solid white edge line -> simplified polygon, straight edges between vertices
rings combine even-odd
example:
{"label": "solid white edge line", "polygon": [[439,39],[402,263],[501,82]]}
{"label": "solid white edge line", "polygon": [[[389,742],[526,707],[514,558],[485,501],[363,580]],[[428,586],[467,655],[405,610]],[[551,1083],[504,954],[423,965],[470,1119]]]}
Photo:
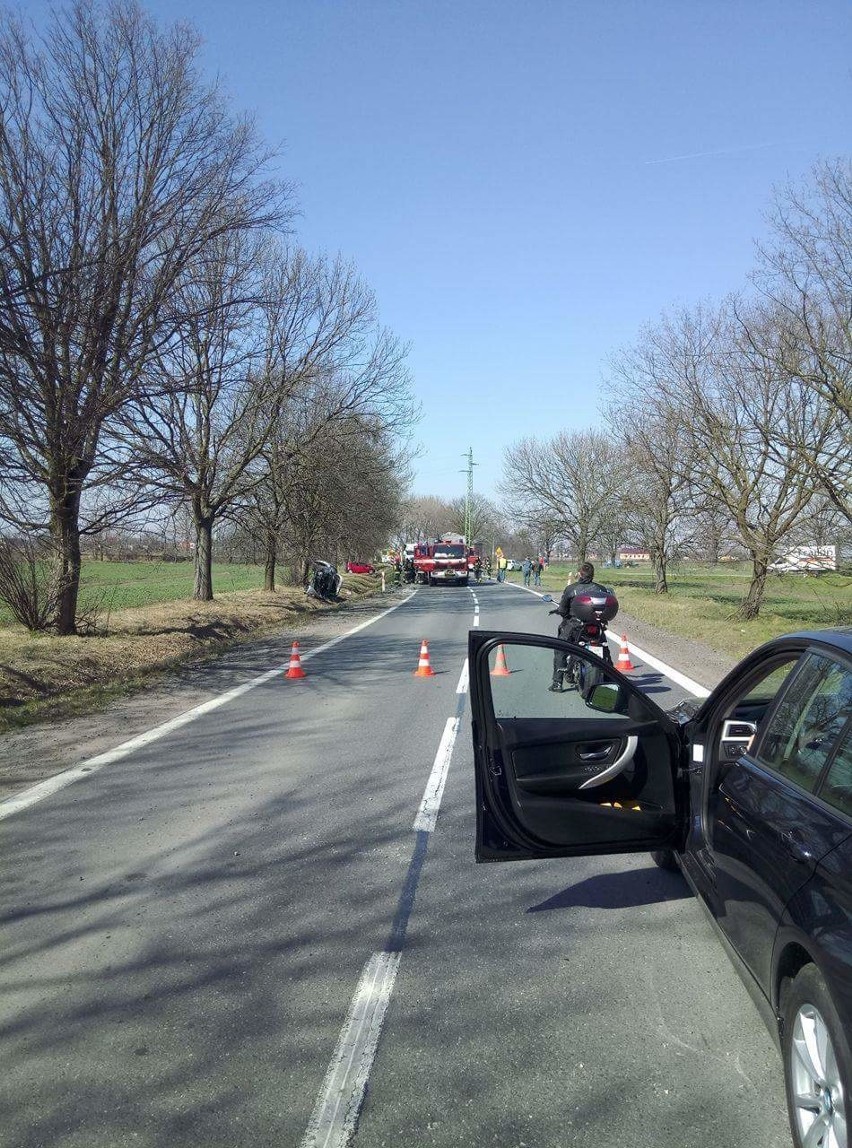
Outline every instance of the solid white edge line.
{"label": "solid white edge line", "polygon": [[451,717],[447,721],[418,813],[413,824],[414,831],[434,832],[438,813],[452,753],[461,718]]}
{"label": "solid white edge line", "polygon": [[469,668],[468,661],[466,658],[465,660],[456,689],[456,694],[463,694],[468,692],[469,682]]}
{"label": "solid white edge line", "polygon": [[[631,643],[628,643],[628,649],[630,653],[635,654],[638,659],[660,672],[666,677],[691,693],[698,697],[704,698],[708,697],[711,691],[677,670]],[[607,638],[615,647],[620,647],[620,640],[608,633]]]}
{"label": "solid white edge line", "polygon": [[[289,665],[289,657],[286,662],[222,694],[217,696],[154,728],[112,749],[87,760],[0,802],[0,821],[35,804],[83,777],[90,775],[163,737],[263,684],[286,670]],[[380,620],[413,598],[413,592],[401,601],[324,644],[301,655],[300,660],[304,662],[326,651],[345,639]]]}
{"label": "solid white edge line", "polygon": [[353,1136],[384,1019],[401,959],[401,953],[380,952],[372,954],[362,972],[300,1148],[346,1148]]}

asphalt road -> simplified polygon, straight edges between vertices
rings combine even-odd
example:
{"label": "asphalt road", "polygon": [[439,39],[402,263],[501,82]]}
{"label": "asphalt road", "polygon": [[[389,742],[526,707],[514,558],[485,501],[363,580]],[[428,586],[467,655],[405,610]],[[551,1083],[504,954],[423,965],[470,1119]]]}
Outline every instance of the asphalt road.
{"label": "asphalt road", "polygon": [[[482,628],[552,632],[545,605],[514,587],[426,588],[373,624],[305,662],[307,681],[291,682],[278,675],[0,823],[3,847],[0,1006],[0,1144],[22,1148],[305,1146],[341,1144],[351,1127],[356,1148],[404,1145],[552,1148],[599,1145],[789,1148],[779,1058],[739,978],[681,877],[657,870],[646,855],[475,867],[472,759],[466,694],[457,692],[477,598]],[[413,829],[449,720],[461,720],[434,831]],[[377,959],[385,970],[382,1006],[360,1023],[358,986]],[[683,693],[640,666],[638,676],[664,705]],[[435,678],[414,677],[420,639],[428,638]],[[369,1036],[371,1015],[375,1041],[347,1044],[346,1032]]]}

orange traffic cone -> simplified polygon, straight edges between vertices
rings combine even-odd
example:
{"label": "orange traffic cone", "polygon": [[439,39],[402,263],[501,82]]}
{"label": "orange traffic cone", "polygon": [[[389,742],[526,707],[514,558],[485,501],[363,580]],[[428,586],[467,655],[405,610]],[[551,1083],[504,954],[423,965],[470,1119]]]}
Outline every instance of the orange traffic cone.
{"label": "orange traffic cone", "polygon": [[510,676],[511,672],[508,667],[503,645],[498,645],[495,666],[491,671],[491,676]]}
{"label": "orange traffic cone", "polygon": [[637,668],[631,663],[627,639],[627,635],[622,635],[619,656],[615,668],[621,672],[628,672]]}
{"label": "orange traffic cone", "polygon": [[435,676],[435,672],[432,668],[430,663],[428,647],[426,640],[423,640],[421,644],[418,667],[414,672],[414,676],[425,676],[423,677]]}
{"label": "orange traffic cone", "polygon": [[307,677],[301,665],[299,650],[299,643],[294,641],[292,647],[291,655],[288,672],[284,676],[289,679],[303,679]]}

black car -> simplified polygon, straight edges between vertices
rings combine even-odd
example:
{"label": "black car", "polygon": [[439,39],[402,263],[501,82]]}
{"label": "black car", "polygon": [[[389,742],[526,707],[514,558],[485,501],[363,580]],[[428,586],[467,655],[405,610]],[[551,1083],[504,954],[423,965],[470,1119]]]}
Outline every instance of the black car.
{"label": "black car", "polygon": [[[478,862],[650,851],[658,865],[679,866],[721,930],[728,949],[782,1050],[791,1129],[797,1148],[848,1148],[847,1110],[852,1074],[852,629],[790,634],[771,641],[743,660],[705,700],[665,712],[626,678],[585,649],[539,635],[470,631],[469,657],[476,781]],[[555,650],[586,663],[579,688],[550,690]]]}

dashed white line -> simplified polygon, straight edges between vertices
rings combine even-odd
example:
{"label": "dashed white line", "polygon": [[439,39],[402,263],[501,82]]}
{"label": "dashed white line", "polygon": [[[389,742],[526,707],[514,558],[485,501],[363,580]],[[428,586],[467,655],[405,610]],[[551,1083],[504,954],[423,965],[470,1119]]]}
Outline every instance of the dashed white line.
{"label": "dashed white line", "polygon": [[341,1031],[303,1140],[300,1148],[345,1148],[353,1135],[369,1074],[376,1051],[382,1026],[401,958],[401,953],[380,952],[372,954],[363,970]]}
{"label": "dashed white line", "polygon": [[469,682],[469,667],[468,660],[465,659],[459,680],[456,689],[456,694],[463,694],[468,692]]}
{"label": "dashed white line", "polygon": [[434,831],[452,753],[461,718],[451,717],[447,721],[420,807],[413,825],[415,831],[433,832]]}

